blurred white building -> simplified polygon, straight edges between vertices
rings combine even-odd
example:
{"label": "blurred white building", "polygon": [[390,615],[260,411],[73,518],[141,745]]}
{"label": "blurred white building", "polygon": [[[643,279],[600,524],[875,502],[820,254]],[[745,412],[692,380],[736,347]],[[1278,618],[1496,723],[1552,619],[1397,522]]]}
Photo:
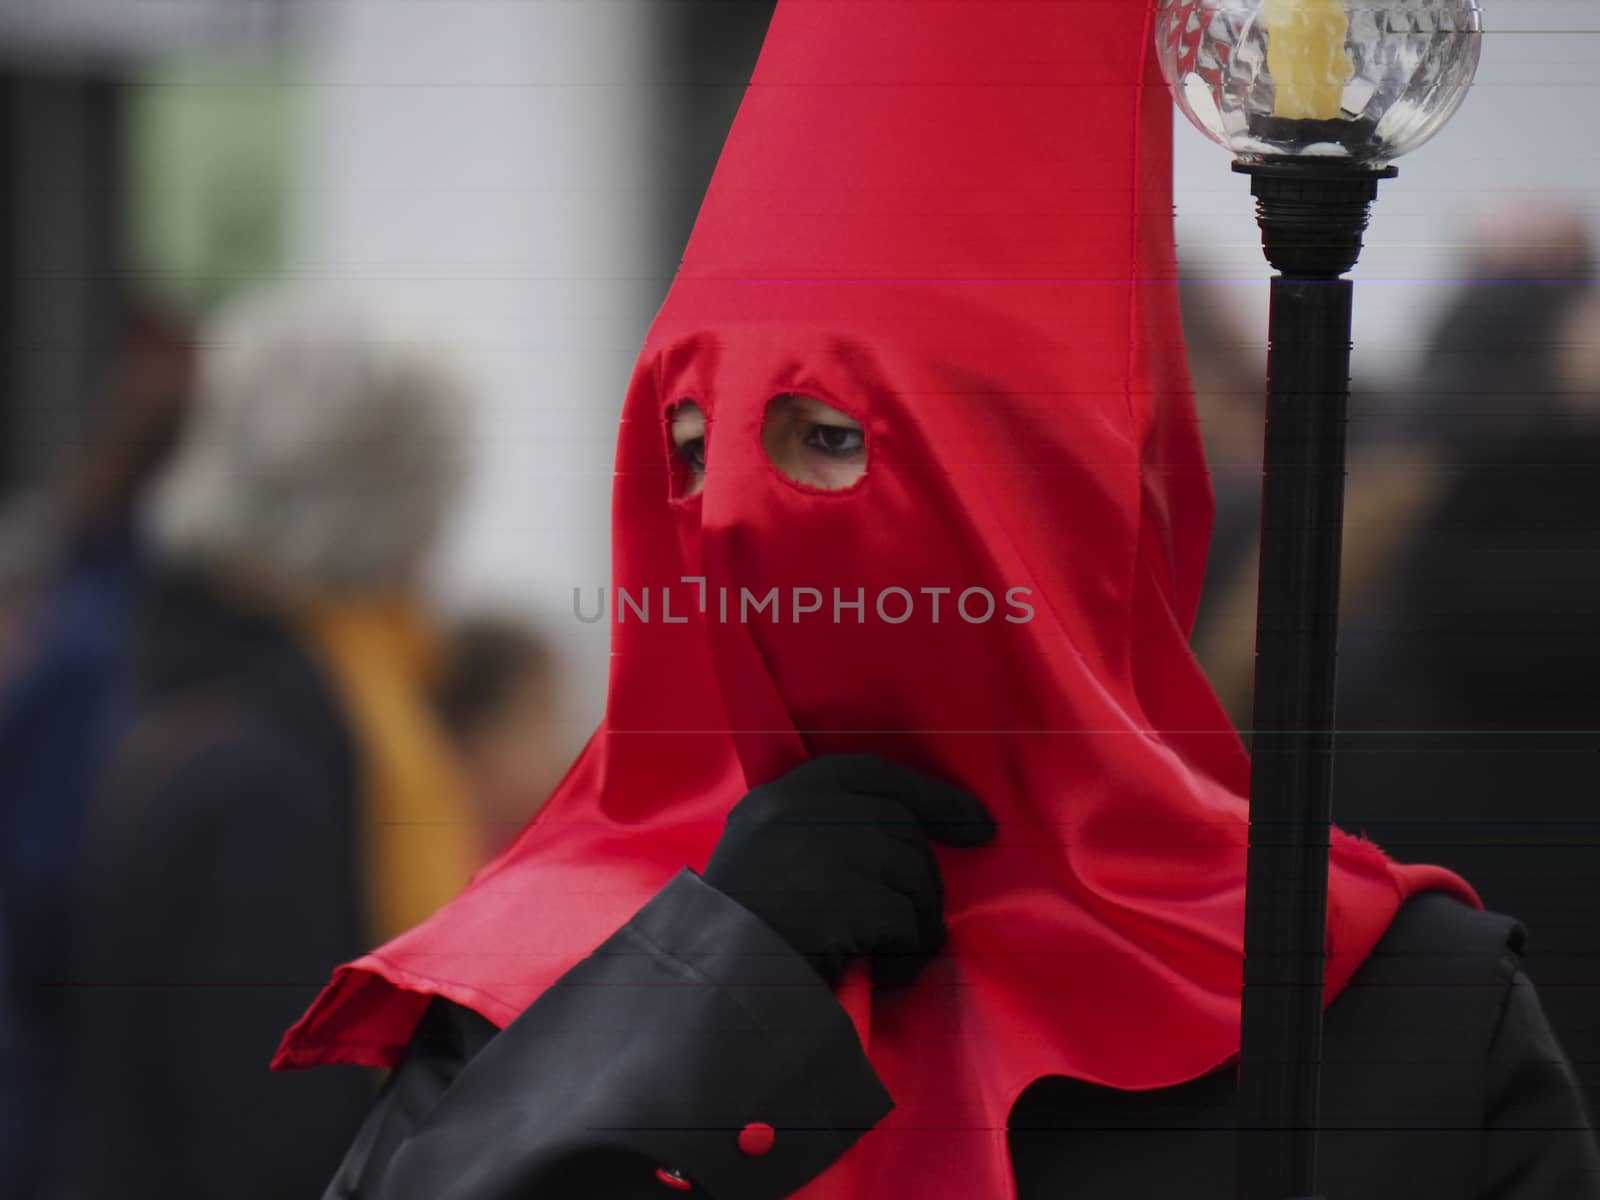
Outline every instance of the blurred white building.
{"label": "blurred white building", "polygon": [[621,399],[662,283],[645,272],[653,237],[648,71],[653,29],[650,0],[349,0],[324,9],[305,58],[309,162],[302,174],[293,273],[381,292],[440,316],[473,353],[488,393],[475,482],[443,565],[446,596],[496,597],[549,619],[554,637],[568,650],[586,718],[600,712],[607,648],[605,626],[584,625],[571,617],[571,589],[606,584],[612,454]]}

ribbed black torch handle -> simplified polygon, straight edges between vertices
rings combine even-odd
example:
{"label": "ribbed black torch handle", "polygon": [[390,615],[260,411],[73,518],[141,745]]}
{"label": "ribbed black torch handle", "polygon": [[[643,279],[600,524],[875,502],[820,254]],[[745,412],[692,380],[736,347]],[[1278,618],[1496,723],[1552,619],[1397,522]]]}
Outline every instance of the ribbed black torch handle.
{"label": "ribbed black torch handle", "polygon": [[1265,252],[1280,274],[1272,280],[1262,507],[1238,1117],[1238,1200],[1277,1200],[1312,1196],[1316,1189],[1316,1149],[1321,1052],[1338,613],[1353,285],[1340,277],[1355,264],[1379,179],[1395,173],[1342,163],[1272,160],[1235,167],[1252,176]]}

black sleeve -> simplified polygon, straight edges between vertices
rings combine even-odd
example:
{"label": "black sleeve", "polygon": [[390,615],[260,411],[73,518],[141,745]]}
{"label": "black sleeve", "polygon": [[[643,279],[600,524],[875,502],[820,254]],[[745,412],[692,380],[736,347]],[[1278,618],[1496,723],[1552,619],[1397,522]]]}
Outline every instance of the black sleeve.
{"label": "black sleeve", "polygon": [[[622,928],[497,1035],[479,1018],[436,1000],[326,1197],[382,1200],[589,1200],[699,1195],[720,1200],[778,1200],[817,1176],[892,1107],[844,1011],[811,967],[750,913],[684,870]],[[741,1131],[754,1124],[771,1126],[776,1136],[765,1154],[741,1150]],[[675,1192],[656,1177],[659,1168],[677,1169],[690,1185]]]}
{"label": "black sleeve", "polygon": [[1600,1156],[1574,1073],[1546,1019],[1531,981],[1518,970],[1509,989],[1501,1020],[1489,1053],[1482,1200],[1595,1200],[1600,1197]]}

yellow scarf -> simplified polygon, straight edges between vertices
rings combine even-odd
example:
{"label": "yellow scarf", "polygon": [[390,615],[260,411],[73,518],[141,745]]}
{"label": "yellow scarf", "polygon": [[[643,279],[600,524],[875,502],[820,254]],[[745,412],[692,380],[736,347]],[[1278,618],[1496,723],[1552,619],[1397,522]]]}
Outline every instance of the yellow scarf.
{"label": "yellow scarf", "polygon": [[474,820],[454,756],[430,708],[426,691],[438,648],[422,612],[409,602],[387,599],[327,602],[306,613],[306,630],[332,679],[352,729],[357,749],[361,801],[358,832],[368,933],[378,945],[420,923],[461,890],[478,864]]}

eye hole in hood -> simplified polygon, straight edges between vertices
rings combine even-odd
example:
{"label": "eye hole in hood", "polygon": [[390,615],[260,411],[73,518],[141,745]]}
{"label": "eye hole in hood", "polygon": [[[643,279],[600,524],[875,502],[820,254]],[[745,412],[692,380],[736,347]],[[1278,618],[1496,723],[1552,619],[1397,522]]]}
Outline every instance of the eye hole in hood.
{"label": "eye hole in hood", "polygon": [[798,394],[785,394],[774,397],[766,407],[761,436],[763,449],[772,465],[788,480],[805,488],[826,491],[843,491],[855,487],[866,475],[868,460],[867,433],[860,422],[840,410],[811,397]]}

